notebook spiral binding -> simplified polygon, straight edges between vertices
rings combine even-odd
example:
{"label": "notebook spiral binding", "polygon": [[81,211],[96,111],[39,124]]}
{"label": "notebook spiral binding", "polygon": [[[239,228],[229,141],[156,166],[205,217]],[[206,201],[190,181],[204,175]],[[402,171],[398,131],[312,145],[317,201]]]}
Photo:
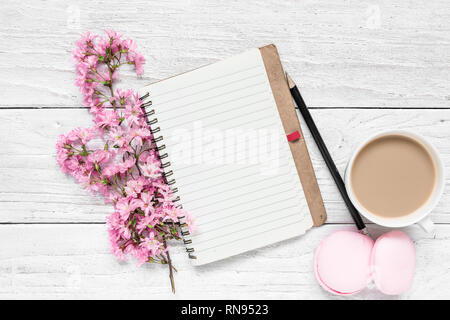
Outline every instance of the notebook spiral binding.
{"label": "notebook spiral binding", "polygon": [[[151,96],[148,92],[139,98],[142,102],[142,106],[146,121],[150,128],[150,130],[153,135],[152,142],[156,144],[156,149],[159,154],[159,159],[162,160],[168,158],[168,152],[162,153],[160,152],[167,147],[163,143],[163,135],[155,136],[155,134],[161,131],[161,128],[154,126],[159,122],[155,114],[155,110],[151,109],[152,103],[151,99],[145,102],[143,102]],[[185,216],[179,218],[180,222],[181,232],[182,238],[186,248],[189,258],[196,259],[196,257],[194,254],[195,250],[192,246],[192,239],[190,239],[190,233],[185,222]],[[163,176],[167,184],[171,187],[172,193],[177,193],[178,189],[176,186],[176,181],[174,178],[168,179],[173,175],[173,171],[169,168],[171,164],[170,161],[165,162],[161,161],[161,166],[164,171]],[[172,202],[180,202],[180,197],[178,195]],[[175,207],[182,208],[182,204],[179,204]]]}

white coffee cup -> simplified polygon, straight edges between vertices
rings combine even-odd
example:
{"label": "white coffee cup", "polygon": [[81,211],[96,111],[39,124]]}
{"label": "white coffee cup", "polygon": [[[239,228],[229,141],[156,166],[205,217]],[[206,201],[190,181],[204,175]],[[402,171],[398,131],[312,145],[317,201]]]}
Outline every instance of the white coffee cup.
{"label": "white coffee cup", "polygon": [[[434,225],[428,215],[436,206],[443,192],[445,183],[444,174],[444,167],[440,156],[438,152],[424,137],[412,132],[401,130],[390,130],[381,132],[373,135],[364,140],[356,149],[350,159],[345,172],[345,184],[349,197],[353,204],[362,215],[371,221],[375,223],[383,226],[396,228],[408,226],[417,223],[427,232],[432,232]],[[431,195],[427,201],[419,208],[407,215],[393,218],[383,217],[373,214],[362,206],[354,194],[350,181],[351,172],[356,157],[364,146],[376,139],[387,135],[401,135],[410,138],[419,143],[427,150],[431,157],[436,171],[436,181]]]}

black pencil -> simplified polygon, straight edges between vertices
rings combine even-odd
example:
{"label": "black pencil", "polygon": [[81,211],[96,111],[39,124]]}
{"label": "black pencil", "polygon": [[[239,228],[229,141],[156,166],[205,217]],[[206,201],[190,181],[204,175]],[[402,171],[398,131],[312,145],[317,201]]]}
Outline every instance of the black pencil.
{"label": "black pencil", "polygon": [[286,72],[286,76],[290,90],[294,100],[306,123],[317,145],[328,168],[353,219],[359,231],[364,234],[368,235],[367,229],[359,213],[352,203],[348,195],[342,178],[338,171],[320,134],[302,97],[296,85]]}

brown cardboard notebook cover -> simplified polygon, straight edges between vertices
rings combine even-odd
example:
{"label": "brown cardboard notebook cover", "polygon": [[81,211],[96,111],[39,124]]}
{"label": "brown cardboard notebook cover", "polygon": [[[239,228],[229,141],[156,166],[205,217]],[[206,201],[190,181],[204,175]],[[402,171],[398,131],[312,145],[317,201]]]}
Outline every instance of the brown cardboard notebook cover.
{"label": "brown cardboard notebook cover", "polygon": [[314,224],[314,226],[320,226],[325,222],[327,217],[321,194],[310,158],[291,95],[281,63],[279,55],[275,45],[271,44],[260,48],[261,53],[272,90],[284,129],[287,135],[297,130],[300,132],[301,138],[295,141],[289,143],[296,167],[298,173],[303,187],[305,196],[307,201]]}

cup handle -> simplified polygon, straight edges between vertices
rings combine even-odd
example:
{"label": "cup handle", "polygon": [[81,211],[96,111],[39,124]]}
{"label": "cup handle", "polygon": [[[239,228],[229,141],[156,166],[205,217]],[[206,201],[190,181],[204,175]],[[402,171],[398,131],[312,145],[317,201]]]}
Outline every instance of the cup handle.
{"label": "cup handle", "polygon": [[428,217],[426,217],[424,218],[418,222],[418,223],[422,228],[425,232],[430,233],[434,230],[434,224],[432,220]]}

